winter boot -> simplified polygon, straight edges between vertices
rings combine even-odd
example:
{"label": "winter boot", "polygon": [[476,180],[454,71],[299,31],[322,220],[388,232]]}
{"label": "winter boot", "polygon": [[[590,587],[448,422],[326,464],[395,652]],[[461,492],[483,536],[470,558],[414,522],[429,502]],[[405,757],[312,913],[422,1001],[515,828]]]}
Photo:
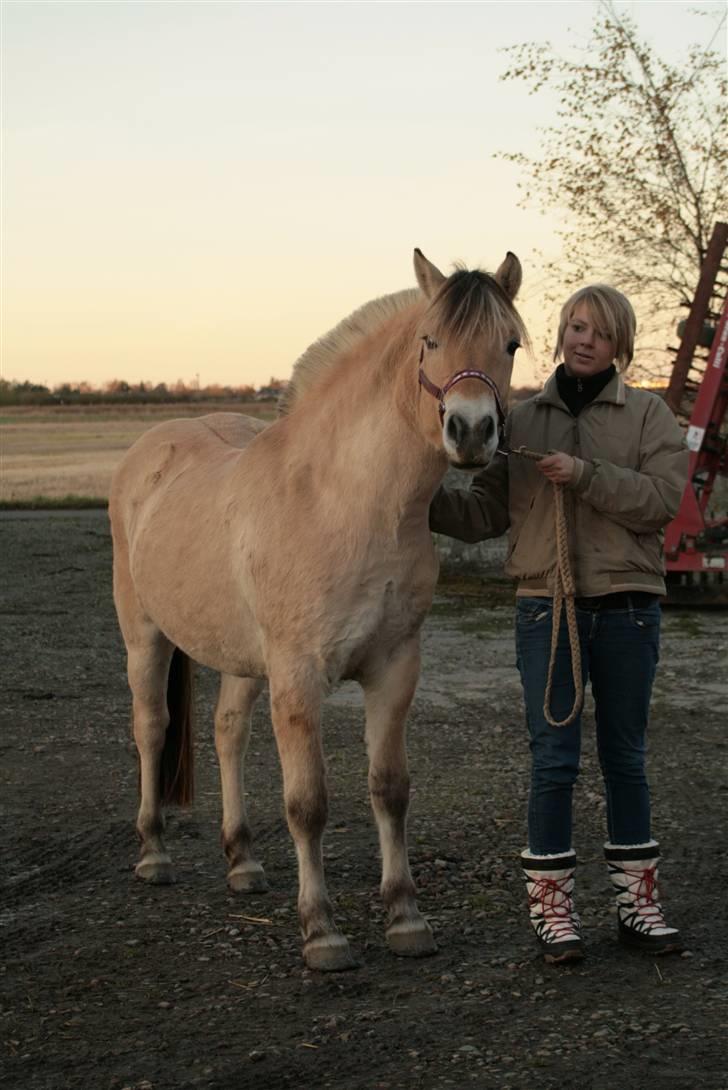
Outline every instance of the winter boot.
{"label": "winter boot", "polygon": [[576,857],[574,851],[557,855],[537,856],[526,850],[521,856],[521,862],[525,873],[531,922],[546,963],[559,963],[580,959],[584,956],[580,920],[575,910],[572,898]]}
{"label": "winter boot", "polygon": [[622,846],[606,844],[604,849],[612,884],[617,894],[619,940],[626,945],[653,954],[658,955],[681,951],[683,947],[678,930],[667,926],[657,896],[659,845],[653,840],[646,844],[631,846]]}

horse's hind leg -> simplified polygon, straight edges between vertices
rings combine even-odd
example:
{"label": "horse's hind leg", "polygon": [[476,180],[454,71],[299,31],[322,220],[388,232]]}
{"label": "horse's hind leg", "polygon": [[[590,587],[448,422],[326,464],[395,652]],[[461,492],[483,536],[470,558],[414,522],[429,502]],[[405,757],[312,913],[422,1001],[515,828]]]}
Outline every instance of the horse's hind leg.
{"label": "horse's hind leg", "polygon": [[405,956],[423,956],[434,952],[436,948],[430,927],[417,909],[414,886],[409,866],[406,835],[406,820],[409,801],[409,778],[405,739],[406,719],[418,679],[420,658],[419,640],[410,641],[362,681],[365,697],[367,746],[369,757],[369,784],[371,801],[378,828],[382,858],[381,894],[387,911],[387,939],[391,949],[397,954]]}
{"label": "horse's hind leg", "polygon": [[274,730],[282,768],[287,821],[296,849],[299,872],[298,910],[304,945],[304,958],[309,968],[325,971],[333,971],[352,968],[354,964],[347,940],[337,929],[325,884],[322,850],[322,839],[328,815],[328,799],[320,729],[321,686],[318,676],[297,676],[295,670],[285,663],[279,663],[270,673],[271,708]]}
{"label": "horse's hind leg", "polygon": [[231,889],[237,892],[265,891],[268,887],[262,866],[253,858],[251,847],[251,833],[245,805],[243,767],[250,734],[253,704],[264,686],[263,680],[235,677],[223,674],[215,714],[215,742],[220,768],[223,810],[222,833],[223,848],[229,865],[227,880]]}
{"label": "horse's hind leg", "polygon": [[[137,820],[137,829],[141,843],[140,859],[136,867],[136,876],[157,883],[168,883],[174,880],[171,862],[163,841],[163,805],[164,801],[186,803],[192,798],[191,667],[188,658],[175,648],[146,613],[138,597],[130,568],[128,546],[120,501],[111,488],[110,511],[113,539],[113,592],[119,622],[127,650],[127,674],[133,702],[133,731],[140,761],[140,803]],[[172,729],[168,731],[172,708]]]}
{"label": "horse's hind leg", "polygon": [[133,699],[133,730],[140,761],[140,806],[137,819],[137,831],[141,841],[140,858],[136,866],[136,875],[150,882],[164,884],[174,881],[172,865],[163,840],[164,825],[160,785],[160,769],[169,717],[167,698],[167,683],[174,646],[147,621],[146,638],[136,640],[128,649],[128,677]]}

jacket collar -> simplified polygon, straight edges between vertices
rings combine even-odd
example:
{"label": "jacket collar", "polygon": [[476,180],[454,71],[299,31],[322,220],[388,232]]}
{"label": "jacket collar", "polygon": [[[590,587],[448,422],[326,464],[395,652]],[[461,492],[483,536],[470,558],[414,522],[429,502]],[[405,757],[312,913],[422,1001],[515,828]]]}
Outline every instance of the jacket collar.
{"label": "jacket collar", "polygon": [[[599,402],[607,402],[619,405],[624,405],[626,397],[624,381],[620,373],[616,373],[600,393],[596,396],[591,404]],[[555,373],[552,373],[546,382],[541,392],[534,397],[534,403],[552,405],[568,411],[567,407],[559,396]]]}

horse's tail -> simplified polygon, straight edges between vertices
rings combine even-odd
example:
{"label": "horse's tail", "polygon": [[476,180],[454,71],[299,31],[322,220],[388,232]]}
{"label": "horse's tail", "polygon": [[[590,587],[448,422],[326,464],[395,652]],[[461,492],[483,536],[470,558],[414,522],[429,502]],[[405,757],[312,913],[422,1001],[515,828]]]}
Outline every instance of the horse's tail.
{"label": "horse's tail", "polygon": [[167,701],[169,721],[160,763],[160,791],[162,803],[188,805],[192,803],[194,794],[193,713],[193,674],[192,663],[187,655],[175,647],[169,670],[167,690]]}

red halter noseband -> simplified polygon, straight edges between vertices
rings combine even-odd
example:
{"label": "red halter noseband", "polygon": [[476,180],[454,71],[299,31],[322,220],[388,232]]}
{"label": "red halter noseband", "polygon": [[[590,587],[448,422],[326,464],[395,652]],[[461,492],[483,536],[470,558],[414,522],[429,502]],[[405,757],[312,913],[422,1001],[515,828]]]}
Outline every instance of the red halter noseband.
{"label": "red halter noseband", "polygon": [[499,434],[502,438],[505,423],[505,416],[498,388],[493,380],[485,372],[475,369],[468,369],[456,372],[448,380],[442,388],[437,386],[426,376],[423,365],[425,347],[437,347],[437,344],[428,337],[423,337],[424,344],[421,349],[419,372],[419,383],[426,391],[437,399],[440,418],[442,424],[446,412],[445,399],[446,394],[459,382],[468,378],[475,378],[485,383],[493,393],[498,416]]}

